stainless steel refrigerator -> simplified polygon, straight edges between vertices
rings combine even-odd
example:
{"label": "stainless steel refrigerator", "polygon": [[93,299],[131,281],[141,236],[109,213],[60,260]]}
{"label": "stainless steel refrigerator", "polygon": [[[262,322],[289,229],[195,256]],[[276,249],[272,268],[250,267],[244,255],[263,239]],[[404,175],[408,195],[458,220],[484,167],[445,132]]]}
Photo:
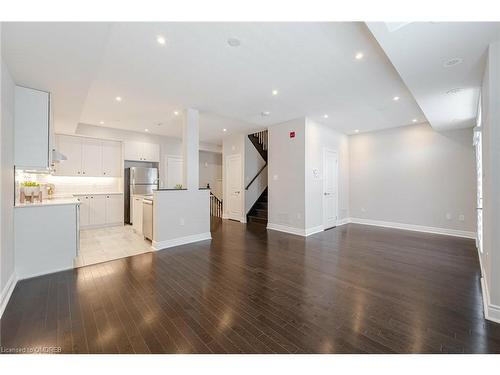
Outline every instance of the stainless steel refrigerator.
{"label": "stainless steel refrigerator", "polygon": [[124,177],[125,175],[124,188],[125,193],[124,202],[124,217],[125,223],[130,224],[131,222],[130,207],[131,197],[134,195],[140,195],[151,196],[154,190],[158,189],[158,168],[136,167],[131,167],[125,169]]}

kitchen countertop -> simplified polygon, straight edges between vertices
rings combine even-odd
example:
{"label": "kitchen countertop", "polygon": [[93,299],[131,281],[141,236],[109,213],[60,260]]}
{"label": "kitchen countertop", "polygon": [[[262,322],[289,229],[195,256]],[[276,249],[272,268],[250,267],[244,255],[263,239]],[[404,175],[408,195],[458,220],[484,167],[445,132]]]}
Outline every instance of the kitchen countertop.
{"label": "kitchen countertop", "polygon": [[75,193],[71,195],[76,196],[99,195],[123,195],[123,192],[93,192],[89,193]]}
{"label": "kitchen countertop", "polygon": [[35,201],[37,202],[31,203],[22,203],[16,202],[15,207],[16,208],[39,207],[45,206],[62,205],[78,205],[81,203],[75,198],[54,198],[50,199],[45,199],[41,202]]}

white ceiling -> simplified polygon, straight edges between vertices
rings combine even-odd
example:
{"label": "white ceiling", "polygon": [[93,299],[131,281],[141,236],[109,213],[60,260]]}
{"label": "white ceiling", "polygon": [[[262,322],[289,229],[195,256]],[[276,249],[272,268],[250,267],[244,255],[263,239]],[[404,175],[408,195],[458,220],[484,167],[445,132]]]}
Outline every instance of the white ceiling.
{"label": "white ceiling", "polygon": [[[432,126],[438,130],[470,127],[475,125],[478,99],[483,75],[488,44],[500,39],[500,23],[456,22],[426,22],[404,23],[397,28],[390,24],[378,22],[367,24],[369,28],[401,76]],[[444,67],[444,63],[455,58],[463,59],[462,63],[449,67]],[[459,93],[447,93],[455,89],[460,89]]]}
{"label": "white ceiling", "polygon": [[[17,83],[53,92],[55,124],[58,131],[73,132],[79,122],[119,128],[175,136],[181,133],[181,118],[172,112],[189,107],[200,109],[200,140],[220,144],[223,136],[242,131],[249,131],[298,117],[306,116],[349,134],[355,130],[368,131],[407,125],[415,118],[420,122],[427,121],[412,95],[364,23],[339,22],[331,23],[17,23],[5,24],[3,30],[5,59]],[[229,36],[241,40],[241,47],[231,47],[226,43]],[[163,47],[155,41],[158,34],[167,38]],[[414,26],[410,24],[396,29],[399,33]],[[358,61],[354,57],[360,50],[365,56]],[[115,102],[115,96],[122,96],[123,102]],[[262,111],[270,111],[270,116],[262,117]],[[274,88],[280,91],[276,97],[271,94]],[[392,101],[393,96],[400,96],[400,101]]]}

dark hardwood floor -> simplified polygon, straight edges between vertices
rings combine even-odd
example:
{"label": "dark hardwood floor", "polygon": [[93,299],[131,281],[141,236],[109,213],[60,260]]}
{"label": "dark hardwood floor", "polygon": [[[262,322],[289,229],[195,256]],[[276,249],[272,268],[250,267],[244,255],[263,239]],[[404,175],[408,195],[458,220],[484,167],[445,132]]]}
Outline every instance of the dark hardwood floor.
{"label": "dark hardwood floor", "polygon": [[63,353],[406,353],[500,353],[500,325],[483,320],[479,265],[473,240],[351,224],[305,238],[272,231],[259,224],[245,225],[229,221],[212,222],[213,240],[140,255],[18,282],[1,322],[1,348],[44,347],[60,347]]}

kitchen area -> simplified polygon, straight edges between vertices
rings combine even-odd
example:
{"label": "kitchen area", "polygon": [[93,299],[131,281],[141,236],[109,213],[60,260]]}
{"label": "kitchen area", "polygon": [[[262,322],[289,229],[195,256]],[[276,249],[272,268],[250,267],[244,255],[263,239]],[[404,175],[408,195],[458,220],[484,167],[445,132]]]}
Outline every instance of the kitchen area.
{"label": "kitchen area", "polygon": [[[19,278],[27,278],[58,271],[136,255],[170,246],[170,242],[155,240],[155,231],[170,236],[164,229],[172,213],[170,208],[183,201],[186,189],[183,185],[182,141],[169,139],[167,145],[161,136],[145,138],[113,129],[98,128],[98,132],[90,133],[84,126],[78,134],[55,133],[52,121],[52,103],[50,93],[34,89],[15,86],[15,175],[14,226],[15,248]],[[209,200],[216,194],[221,196],[222,167],[219,153],[199,151],[200,193],[182,204],[186,206],[200,197],[202,206],[209,205]],[[163,212],[155,211],[156,197],[171,199],[176,192],[182,194],[166,206],[159,202]],[[183,233],[185,218],[177,218],[167,226],[175,229],[175,233]],[[203,209],[203,229],[210,216],[210,211]],[[158,137],[159,143],[150,142]],[[167,211],[168,218],[161,220]],[[203,233],[204,238],[209,237],[209,233]],[[183,207],[178,207],[179,212],[184,211]]]}

